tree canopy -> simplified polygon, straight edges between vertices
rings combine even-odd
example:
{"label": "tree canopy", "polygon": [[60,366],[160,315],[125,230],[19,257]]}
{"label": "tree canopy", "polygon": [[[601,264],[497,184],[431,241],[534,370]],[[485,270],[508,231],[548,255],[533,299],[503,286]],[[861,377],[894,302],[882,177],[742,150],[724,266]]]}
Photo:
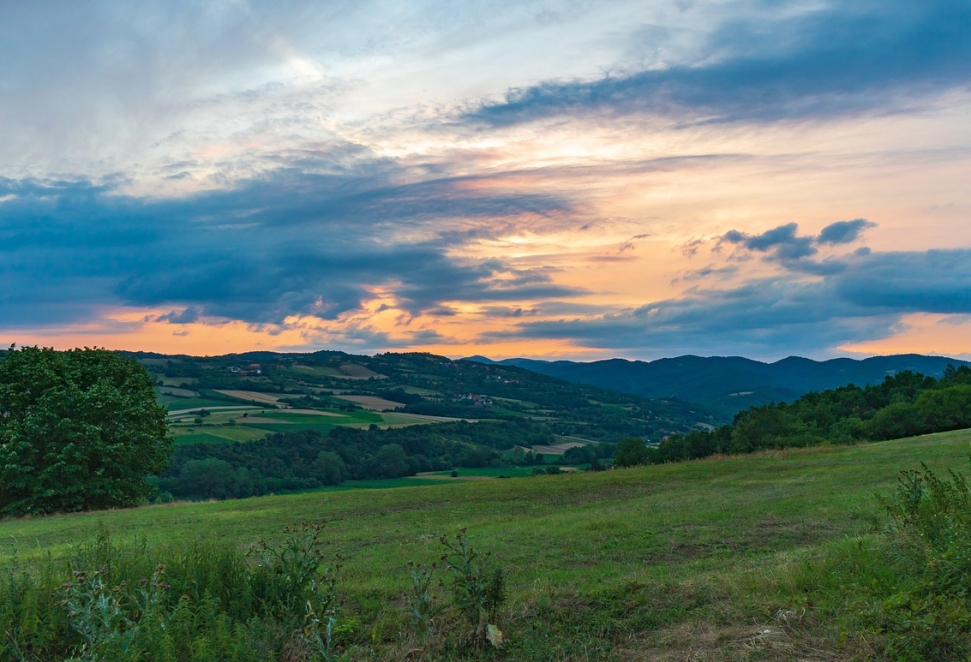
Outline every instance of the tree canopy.
{"label": "tree canopy", "polygon": [[26,347],[7,351],[0,361],[0,515],[36,514],[129,506],[139,503],[154,490],[147,477],[167,469],[172,442],[167,433],[165,410],[156,403],[152,380],[143,366],[104,349],[81,349],[61,352],[46,348]]}
{"label": "tree canopy", "polygon": [[886,377],[882,383],[860,387],[853,385],[807,394],[792,402],[758,406],[739,412],[731,424],[708,431],[694,431],[684,435],[675,435],[649,450],[644,462],[657,463],[696,459],[720,453],[737,454],[772,449],[812,446],[828,443],[842,444],[893,439],[971,427],[971,368],[949,366],[939,380],[909,371]]}

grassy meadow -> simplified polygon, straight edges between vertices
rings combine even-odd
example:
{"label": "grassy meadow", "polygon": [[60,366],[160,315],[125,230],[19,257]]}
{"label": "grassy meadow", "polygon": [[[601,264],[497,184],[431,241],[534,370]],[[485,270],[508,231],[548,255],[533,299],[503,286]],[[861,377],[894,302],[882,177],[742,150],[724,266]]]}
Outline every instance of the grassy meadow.
{"label": "grassy meadow", "polygon": [[326,521],[325,549],[345,556],[339,582],[347,616],[356,624],[356,641],[373,659],[401,659],[403,598],[409,582],[407,562],[434,562],[440,554],[439,536],[467,526],[469,540],[479,550],[492,552],[507,571],[509,598],[502,615],[507,644],[497,655],[506,659],[727,660],[785,659],[798,660],[881,659],[880,636],[851,613],[854,600],[878,599],[894,580],[879,562],[883,514],[875,495],[890,493],[901,470],[918,468],[921,462],[940,472],[967,466],[971,431],[960,431],[874,444],[794,450],[596,473],[499,479],[449,480],[439,475],[415,479],[428,484],[384,490],[340,489],[221,502],[165,504],[126,510],[1,521],[0,526],[0,565],[69,556],[76,545],[105,527],[119,546],[141,540],[147,549],[165,555],[206,541],[245,549],[260,540],[280,540],[285,526]]}

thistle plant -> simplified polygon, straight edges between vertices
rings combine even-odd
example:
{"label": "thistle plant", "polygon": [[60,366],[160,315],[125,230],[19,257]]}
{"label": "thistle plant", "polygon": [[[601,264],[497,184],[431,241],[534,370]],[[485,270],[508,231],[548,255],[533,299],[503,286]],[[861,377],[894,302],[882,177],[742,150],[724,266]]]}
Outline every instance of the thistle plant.
{"label": "thistle plant", "polygon": [[95,571],[73,570],[73,579],[61,585],[65,595],[62,603],[65,609],[70,627],[79,634],[83,642],[75,651],[74,659],[94,662],[102,660],[136,659],[140,652],[137,644],[140,620],[150,611],[157,615],[160,596],[167,588],[164,566],[159,565],[150,580],[143,580],[143,587],[136,592],[137,598],[130,593],[125,580],[113,585],[107,567],[103,566]]}
{"label": "thistle plant", "polygon": [[[467,542],[465,526],[451,541],[446,534],[439,539],[446,551],[441,557],[445,568],[451,576],[448,584],[451,589],[453,604],[468,620],[474,629],[473,637],[476,642],[483,642],[487,641],[497,648],[502,646],[502,633],[494,623],[497,619],[498,611],[505,599],[505,573],[501,566],[492,564],[490,568],[484,568],[479,553]],[[485,559],[491,558],[491,552],[485,552]]]}
{"label": "thistle plant", "polygon": [[428,568],[424,568],[420,565],[410,561],[408,565],[411,571],[411,585],[407,597],[407,619],[413,628],[419,645],[425,645],[432,633],[432,621],[446,606],[436,602],[433,591],[435,583],[435,572],[438,566],[434,563]]}

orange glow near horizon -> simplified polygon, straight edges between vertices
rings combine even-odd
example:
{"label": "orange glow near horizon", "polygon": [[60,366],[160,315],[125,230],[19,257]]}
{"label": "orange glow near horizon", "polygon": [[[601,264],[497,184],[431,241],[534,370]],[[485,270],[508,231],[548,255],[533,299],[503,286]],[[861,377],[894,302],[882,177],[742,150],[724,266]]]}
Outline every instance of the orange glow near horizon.
{"label": "orange glow near horizon", "polygon": [[927,314],[913,314],[905,317],[900,324],[900,331],[888,338],[844,345],[840,348],[849,352],[870,355],[882,355],[915,353],[947,356],[964,360],[971,360],[971,347],[968,342],[971,337],[971,315],[954,316]]}

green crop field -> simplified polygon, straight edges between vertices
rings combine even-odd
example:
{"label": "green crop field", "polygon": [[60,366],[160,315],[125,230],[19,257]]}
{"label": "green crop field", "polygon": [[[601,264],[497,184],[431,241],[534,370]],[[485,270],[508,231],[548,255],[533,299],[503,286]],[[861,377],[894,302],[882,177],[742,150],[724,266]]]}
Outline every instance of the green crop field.
{"label": "green crop field", "polygon": [[157,398],[159,403],[171,411],[178,411],[192,409],[198,409],[214,407],[233,406],[240,403],[236,403],[230,399],[220,400],[202,397],[198,398],[188,398],[166,395],[161,395]]}
{"label": "green crop field", "polygon": [[[506,466],[504,467],[462,468],[456,470],[459,479],[468,478],[475,478],[522,477],[531,476],[533,472],[533,467],[529,466]],[[432,472],[422,475],[432,476],[454,480],[451,476],[452,471],[441,471],[439,472]]]}
{"label": "green crop field", "polygon": [[202,426],[189,425],[183,426],[174,426],[170,428],[176,444],[207,443],[244,442],[263,438],[268,434],[266,430],[253,428],[249,426],[239,425],[230,426],[206,424]]}
{"label": "green crop field", "polygon": [[891,491],[901,470],[917,468],[922,461],[934,470],[963,469],[967,463],[971,431],[962,431],[867,445],[793,450],[589,474],[472,480],[424,479],[435,484],[386,490],[346,489],[208,503],[180,503],[127,510],[0,521],[0,562],[23,563],[42,555],[67,556],[76,544],[106,526],[118,544],[143,539],[148,550],[213,540],[244,548],[261,539],[281,539],[284,525],[325,521],[327,548],[346,557],[340,581],[348,612],[366,623],[374,641],[402,625],[399,610],[407,584],[407,561],[433,562],[440,555],[439,536],[466,526],[473,546],[493,553],[508,571],[509,602],[504,612],[508,659],[726,660],[763,659],[820,660],[867,659],[867,636],[845,628],[843,575],[853,574],[852,563],[877,543],[881,509],[875,497]]}
{"label": "green crop field", "polygon": [[194,423],[199,416],[185,403],[194,402],[207,402],[199,399],[176,398],[169,406],[170,411],[191,411],[170,418],[170,431],[177,444],[244,442],[260,439],[271,433],[292,432],[312,430],[325,434],[335,427],[365,428],[373,423],[382,426],[393,425],[397,427],[447,420],[437,417],[390,413],[384,414],[362,410],[348,411],[331,410],[314,413],[304,410],[298,412],[269,408],[265,405],[249,406],[233,406],[223,402],[211,401],[219,409],[207,409],[208,415],[201,418],[201,426]]}

